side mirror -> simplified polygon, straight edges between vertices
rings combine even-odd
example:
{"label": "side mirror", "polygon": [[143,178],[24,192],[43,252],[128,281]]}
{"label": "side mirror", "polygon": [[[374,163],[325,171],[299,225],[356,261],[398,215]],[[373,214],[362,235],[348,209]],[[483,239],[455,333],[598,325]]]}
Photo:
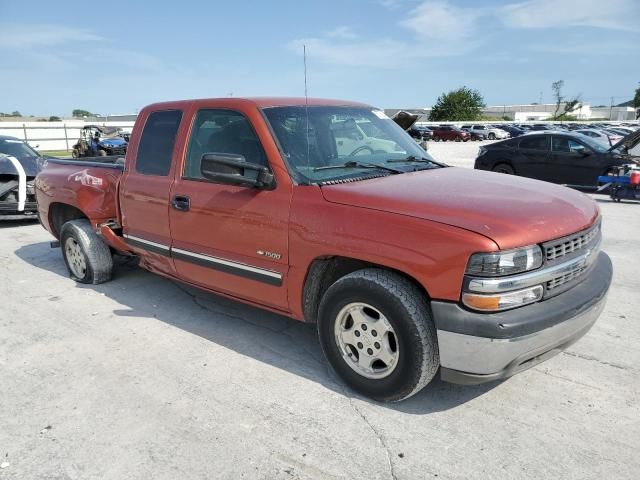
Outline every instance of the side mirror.
{"label": "side mirror", "polygon": [[220,153],[207,153],[202,156],[201,163],[201,173],[204,178],[211,180],[217,183],[263,189],[273,189],[275,186],[275,179],[272,173],[265,166],[248,162],[246,161],[244,156],[236,154]]}

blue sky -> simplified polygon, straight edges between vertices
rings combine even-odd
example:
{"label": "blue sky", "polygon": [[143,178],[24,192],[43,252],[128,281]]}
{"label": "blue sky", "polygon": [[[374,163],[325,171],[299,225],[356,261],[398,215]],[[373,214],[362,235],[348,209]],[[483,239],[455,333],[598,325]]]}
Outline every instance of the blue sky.
{"label": "blue sky", "polygon": [[304,95],[302,45],[308,46],[309,95],[357,100],[383,107],[417,107],[431,105],[440,93],[464,85],[479,89],[490,106],[537,101],[552,102],[551,82],[563,78],[567,96],[580,94],[586,102],[608,105],[612,95],[617,103],[630,99],[640,80],[640,0],[517,0],[504,2],[455,0],[336,0],[150,1],[66,2],[0,0],[0,111],[19,110],[25,114],[68,115],[74,107],[105,114],[130,113],[154,101],[200,97],[274,95],[297,96]]}

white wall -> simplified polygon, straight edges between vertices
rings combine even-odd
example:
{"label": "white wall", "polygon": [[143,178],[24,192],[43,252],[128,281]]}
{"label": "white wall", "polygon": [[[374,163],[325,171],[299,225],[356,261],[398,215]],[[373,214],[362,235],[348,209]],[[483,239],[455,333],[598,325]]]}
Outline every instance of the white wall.
{"label": "white wall", "polygon": [[133,121],[88,122],[81,120],[70,120],[58,122],[0,122],[0,135],[12,136],[26,141],[33,147],[43,151],[50,150],[70,150],[79,138],[81,128],[86,124],[95,124],[103,126],[109,126],[120,127],[126,132],[130,132],[134,123]]}

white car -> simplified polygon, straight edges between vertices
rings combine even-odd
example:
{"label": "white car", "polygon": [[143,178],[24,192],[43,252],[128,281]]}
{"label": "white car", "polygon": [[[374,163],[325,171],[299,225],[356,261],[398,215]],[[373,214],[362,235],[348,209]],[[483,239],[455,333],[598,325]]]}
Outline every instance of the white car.
{"label": "white car", "polygon": [[492,127],[485,125],[463,125],[461,128],[468,131],[477,133],[482,134],[489,140],[501,139],[505,139],[510,138],[509,133],[501,129]]}
{"label": "white car", "polygon": [[623,136],[615,134],[616,133],[601,130],[591,129],[580,129],[574,131],[576,132],[590,137],[601,142],[602,143],[610,146],[622,140]]}

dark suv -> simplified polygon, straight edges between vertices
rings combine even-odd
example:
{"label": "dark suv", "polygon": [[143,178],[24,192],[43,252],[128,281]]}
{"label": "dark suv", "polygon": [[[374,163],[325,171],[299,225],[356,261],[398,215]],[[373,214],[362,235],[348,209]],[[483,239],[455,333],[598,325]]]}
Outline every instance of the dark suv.
{"label": "dark suv", "polygon": [[455,126],[449,125],[441,125],[433,128],[433,137],[434,141],[445,141],[449,140],[456,141],[463,141],[465,142],[471,139],[471,134]]}

